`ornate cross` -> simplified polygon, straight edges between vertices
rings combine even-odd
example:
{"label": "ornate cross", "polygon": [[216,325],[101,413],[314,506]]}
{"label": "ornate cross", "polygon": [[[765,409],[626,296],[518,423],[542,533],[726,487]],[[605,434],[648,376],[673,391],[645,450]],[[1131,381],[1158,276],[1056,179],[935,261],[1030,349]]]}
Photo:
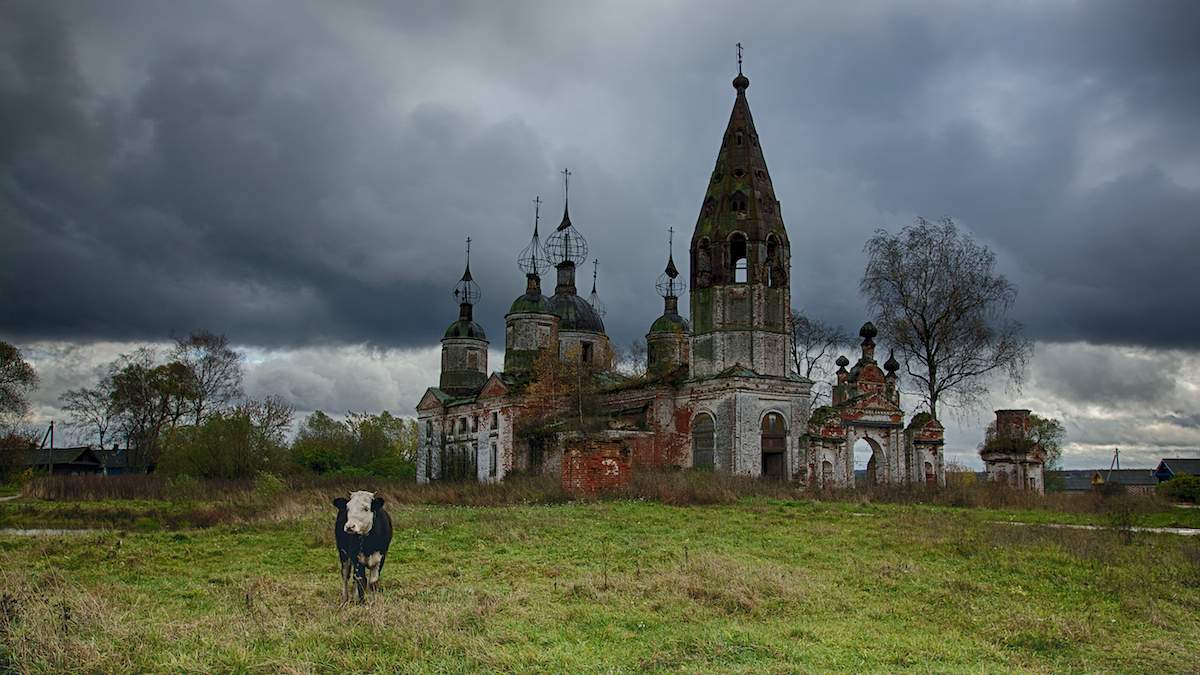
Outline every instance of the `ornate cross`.
{"label": "ornate cross", "polygon": [[736,45],[739,75],[743,74],[742,73],[742,46],[739,41]]}

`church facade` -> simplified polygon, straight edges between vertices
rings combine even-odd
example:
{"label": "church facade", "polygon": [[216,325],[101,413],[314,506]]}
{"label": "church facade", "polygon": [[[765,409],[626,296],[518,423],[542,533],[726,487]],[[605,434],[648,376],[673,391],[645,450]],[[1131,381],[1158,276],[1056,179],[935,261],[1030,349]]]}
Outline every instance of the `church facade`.
{"label": "church facade", "polygon": [[[593,287],[590,300],[579,296],[575,274],[587,258],[587,241],[571,221],[566,196],[562,221],[542,243],[536,218],[531,242],[517,257],[527,285],[505,317],[503,370],[489,371],[487,334],[472,316],[479,293],[468,266],[455,291],[461,310],[443,337],[439,385],[428,389],[417,406],[419,431],[417,480],[499,481],[516,473],[562,474],[564,482],[618,484],[637,469],[696,468],[831,487],[853,486],[853,447],[856,436],[871,439],[876,455],[871,468],[882,482],[929,482],[927,465],[940,483],[941,462],[912,454],[914,434],[902,430],[894,367],[885,377],[867,350],[853,372],[840,367],[833,406],[810,411],[811,382],[791,369],[791,246],[746,96],[750,81],[739,70],[733,82],[736,96],[690,242],[687,285],[670,254],[656,289],[663,298],[663,313],[649,325],[646,376],[628,379],[613,372],[613,353]],[[576,403],[569,395],[554,397],[558,371],[574,373]],[[541,276],[554,267],[554,295],[544,296]],[[679,313],[679,298],[689,292],[691,322]],[[585,415],[584,388],[590,402]]]}

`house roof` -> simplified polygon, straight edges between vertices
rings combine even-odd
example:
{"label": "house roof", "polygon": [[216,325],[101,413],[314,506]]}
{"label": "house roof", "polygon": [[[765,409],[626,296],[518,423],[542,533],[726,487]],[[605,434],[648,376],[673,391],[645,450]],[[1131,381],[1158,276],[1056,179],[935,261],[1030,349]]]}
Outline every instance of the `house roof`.
{"label": "house roof", "polygon": [[123,449],[113,449],[93,448],[89,446],[79,446],[70,448],[34,449],[24,451],[22,457],[22,464],[26,466],[35,467],[51,465],[72,465],[86,467],[128,468],[129,464],[127,452]]}
{"label": "house roof", "polygon": [[1171,475],[1187,474],[1194,475],[1200,475],[1200,458],[1164,458],[1160,462],[1156,471],[1160,471],[1165,467]]}
{"label": "house roof", "polygon": [[1063,490],[1077,492],[1090,491],[1099,482],[1108,482],[1117,483],[1127,486],[1152,486],[1158,483],[1152,470],[1142,469],[1083,469],[1081,470],[1066,470],[1048,473],[1061,477]]}

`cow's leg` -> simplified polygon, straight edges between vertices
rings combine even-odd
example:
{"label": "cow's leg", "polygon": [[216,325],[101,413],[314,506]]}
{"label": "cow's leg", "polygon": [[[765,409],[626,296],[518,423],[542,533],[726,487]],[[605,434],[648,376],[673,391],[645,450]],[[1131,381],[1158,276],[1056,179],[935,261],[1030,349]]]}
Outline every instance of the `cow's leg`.
{"label": "cow's leg", "polygon": [[347,558],[342,558],[341,563],[342,591],[342,603],[345,604],[349,602],[349,587],[352,570],[352,562]]}
{"label": "cow's leg", "polygon": [[378,592],[379,588],[380,580],[382,571],[386,557],[386,554],[381,555],[377,566],[375,570],[374,586],[374,590]]}
{"label": "cow's leg", "polygon": [[356,562],[354,566],[356,591],[359,604],[365,603],[365,589],[367,581],[365,565],[361,563]]}
{"label": "cow's leg", "polygon": [[372,554],[368,559],[367,563],[368,567],[368,590],[373,592],[378,590],[378,585],[382,566],[383,554],[378,552]]}

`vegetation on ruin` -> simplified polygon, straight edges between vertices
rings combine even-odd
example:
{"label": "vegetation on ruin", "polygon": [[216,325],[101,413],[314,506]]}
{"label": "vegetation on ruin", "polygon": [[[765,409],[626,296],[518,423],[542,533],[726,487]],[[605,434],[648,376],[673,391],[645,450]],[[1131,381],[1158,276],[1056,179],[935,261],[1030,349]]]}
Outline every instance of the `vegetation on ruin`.
{"label": "vegetation on ruin", "polygon": [[[340,607],[329,497],[351,484],[291,483],[283,490],[232,481],[179,488],[180,498],[65,500],[24,499],[0,503],[0,527],[66,525],[65,512],[80,518],[120,508],[141,521],[90,534],[35,538],[0,535],[0,671],[520,671],[524,672],[683,671],[1110,671],[1188,671],[1200,649],[1200,541],[1189,537],[1135,533],[1127,546],[1115,532],[1015,526],[1004,521],[1104,521],[1082,498],[1076,505],[978,489],[972,499],[1011,499],[1007,508],[961,508],[905,493],[801,495],[788,485],[678,473],[636,484],[628,496],[598,501],[567,501],[552,483],[526,480],[498,486],[379,483],[397,527],[381,592],[362,607]],[[221,515],[206,527],[161,521],[164,512],[211,508]],[[46,478],[27,486],[27,494],[70,487],[86,496],[86,485],[61,485]],[[1196,510],[1172,509],[1186,519]]]}

